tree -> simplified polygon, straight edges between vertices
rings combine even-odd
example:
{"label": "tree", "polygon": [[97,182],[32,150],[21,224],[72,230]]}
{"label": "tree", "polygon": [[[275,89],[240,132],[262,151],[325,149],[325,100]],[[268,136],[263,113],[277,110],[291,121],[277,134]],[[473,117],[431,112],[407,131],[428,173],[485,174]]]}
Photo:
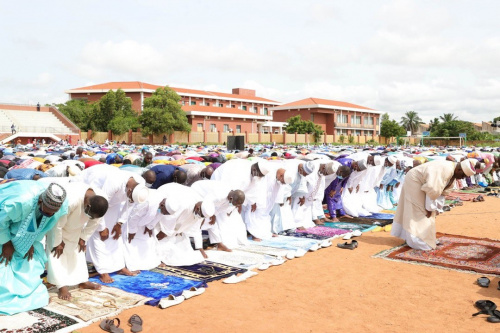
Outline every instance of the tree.
{"label": "tree", "polygon": [[436,127],[437,126],[438,126],[440,122],[439,123],[439,118],[436,117],[436,118],[429,123],[429,131],[432,132]]}
{"label": "tree", "polygon": [[382,136],[386,138],[401,136],[405,135],[406,133],[405,129],[401,126],[394,120],[386,120],[381,123],[380,134]]}
{"label": "tree", "polygon": [[164,133],[170,134],[176,131],[191,132],[191,126],[188,122],[186,114],[182,109],[179,103],[180,97],[176,92],[167,86],[163,88],[159,88],[149,97],[144,100],[144,109],[142,113],[139,117],[139,121],[142,131],[146,135],[156,134],[156,135]]}
{"label": "tree", "polygon": [[456,120],[459,118],[452,113],[444,113],[440,118],[444,123]]}
{"label": "tree", "polygon": [[54,104],[55,107],[75,124],[79,129],[86,131],[90,129],[95,130],[95,126],[93,122],[94,114],[94,108],[93,104],[89,104],[86,100],[70,100],[63,104]]}
{"label": "tree", "polygon": [[287,133],[309,134],[313,134],[315,142],[319,142],[319,136],[325,132],[321,128],[321,126],[315,124],[311,121],[307,120],[302,120],[300,115],[297,115],[288,119],[287,122],[288,123],[285,129]]}
{"label": "tree", "polygon": [[495,117],[492,122],[493,123],[497,123],[495,122],[500,121],[500,115],[499,117]]}
{"label": "tree", "polygon": [[388,113],[384,113],[381,117],[381,121],[380,119],[381,122],[386,121],[390,120],[389,119],[389,117]]}
{"label": "tree", "polygon": [[441,137],[458,137],[460,133],[466,133],[467,139],[470,140],[480,140],[485,136],[480,132],[475,129],[473,123],[465,121],[457,120],[451,120],[453,121],[444,122],[439,124],[433,129],[432,136]]}
{"label": "tree", "polygon": [[400,124],[408,131],[411,131],[412,136],[415,132],[417,132],[419,125],[423,123],[421,118],[419,117],[417,112],[413,111],[408,111],[401,118]]}

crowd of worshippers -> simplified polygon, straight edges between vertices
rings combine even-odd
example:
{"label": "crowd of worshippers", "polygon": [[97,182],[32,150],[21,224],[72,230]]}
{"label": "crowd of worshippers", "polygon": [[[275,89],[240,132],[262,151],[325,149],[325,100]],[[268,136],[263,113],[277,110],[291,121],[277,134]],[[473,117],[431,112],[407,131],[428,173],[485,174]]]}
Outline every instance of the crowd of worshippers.
{"label": "crowd of worshippers", "polygon": [[138,149],[95,146],[66,149],[53,148],[22,152],[0,147],[0,243],[0,314],[14,314],[48,305],[48,292],[40,277],[46,270],[48,283],[57,286],[60,299],[71,300],[70,287],[99,289],[101,285],[89,282],[87,262],[92,262],[103,283],[113,283],[112,273],[131,275],[163,265],[178,266],[196,264],[208,258],[203,247],[203,230],[214,249],[229,252],[248,243],[249,238],[255,240],[269,239],[284,230],[311,228],[340,218],[366,216],[397,206],[392,233],[415,248],[426,250],[436,248],[435,217],[442,209],[445,195],[452,190],[499,181],[499,151],[482,152],[457,150],[452,152],[411,150],[353,149],[338,151],[287,149],[257,149],[233,153],[202,147],[195,147],[191,149],[146,147]]}

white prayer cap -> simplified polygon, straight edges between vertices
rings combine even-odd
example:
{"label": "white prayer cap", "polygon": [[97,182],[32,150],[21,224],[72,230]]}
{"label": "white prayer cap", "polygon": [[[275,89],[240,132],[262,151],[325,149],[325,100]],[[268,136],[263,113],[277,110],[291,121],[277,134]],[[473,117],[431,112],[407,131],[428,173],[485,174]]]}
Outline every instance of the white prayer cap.
{"label": "white prayer cap", "polygon": [[139,203],[139,204],[143,203],[147,200],[149,195],[149,191],[147,187],[141,184],[138,184],[134,189],[132,193],[132,199],[135,203]]}
{"label": "white prayer cap", "polygon": [[259,169],[264,176],[268,174],[270,170],[270,166],[269,162],[268,162],[264,160],[257,161]]}
{"label": "white prayer cap", "polygon": [[390,155],[389,157],[388,155],[388,160],[391,164],[395,164],[397,161],[398,160],[396,156],[394,155]]}
{"label": "white prayer cap", "polygon": [[69,166],[67,170],[70,177],[71,176],[76,176],[80,174],[81,172],[81,170],[80,169],[76,167],[76,168],[72,166]]}
{"label": "white prayer cap", "polygon": [[178,200],[170,198],[169,200],[168,197],[165,201],[165,207],[169,214],[172,215],[176,213],[180,207]]}
{"label": "white prayer cap", "polygon": [[286,170],[284,174],[284,180],[285,184],[291,184],[294,180],[294,174],[288,170]]}
{"label": "white prayer cap", "polygon": [[474,168],[475,164],[471,161],[473,159],[465,159],[464,161],[460,162],[461,167],[466,176],[469,177],[475,174],[476,173]]}
{"label": "white prayer cap", "polygon": [[379,155],[375,155],[374,158],[374,162],[375,166],[377,166],[381,165],[382,161],[382,159]]}
{"label": "white prayer cap", "polygon": [[213,200],[205,200],[202,202],[201,209],[202,213],[205,218],[212,217],[215,213],[215,207],[213,202],[211,201]]}
{"label": "white prayer cap", "polygon": [[357,163],[360,171],[363,171],[367,169],[366,160],[364,159],[360,159],[362,160],[358,160]]}
{"label": "white prayer cap", "polygon": [[314,169],[314,165],[312,161],[310,161],[303,164],[304,171],[308,174],[311,174],[312,173]]}

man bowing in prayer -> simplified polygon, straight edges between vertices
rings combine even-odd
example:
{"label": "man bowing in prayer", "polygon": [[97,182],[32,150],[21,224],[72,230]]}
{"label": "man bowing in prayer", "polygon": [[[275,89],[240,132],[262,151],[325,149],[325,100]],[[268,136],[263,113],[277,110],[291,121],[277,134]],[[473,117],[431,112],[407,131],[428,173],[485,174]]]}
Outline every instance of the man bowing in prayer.
{"label": "man bowing in prayer", "polygon": [[100,289],[100,285],[88,281],[89,275],[85,255],[87,241],[94,232],[108,208],[108,201],[103,196],[97,195],[102,193],[99,189],[93,188],[82,182],[74,182],[70,183],[61,184],[65,189],[67,194],[68,208],[68,213],[60,218],[55,227],[51,229],[47,235],[46,250],[48,258],[47,281],[58,288],[58,295],[60,299],[71,300],[71,295],[67,287],[77,285],[83,289]]}
{"label": "man bowing in prayer", "polygon": [[446,195],[453,190],[453,185],[456,180],[471,176],[475,174],[474,166],[470,158],[459,163],[446,160],[428,162],[411,169],[406,175],[402,188],[399,203],[395,215],[391,235],[404,239],[409,246],[415,249],[422,250],[430,250],[436,248],[435,211],[430,211],[428,206],[426,206],[426,196],[431,200],[436,200],[438,197]]}
{"label": "man bowing in prayer", "polygon": [[66,191],[59,185],[53,183],[49,184],[33,181],[22,181],[5,184],[0,186],[0,244],[2,248],[0,256],[0,314],[8,315],[40,308],[47,305],[49,300],[47,289],[43,284],[40,275],[44,272],[47,259],[41,241],[45,235],[57,222],[60,217],[67,213]]}

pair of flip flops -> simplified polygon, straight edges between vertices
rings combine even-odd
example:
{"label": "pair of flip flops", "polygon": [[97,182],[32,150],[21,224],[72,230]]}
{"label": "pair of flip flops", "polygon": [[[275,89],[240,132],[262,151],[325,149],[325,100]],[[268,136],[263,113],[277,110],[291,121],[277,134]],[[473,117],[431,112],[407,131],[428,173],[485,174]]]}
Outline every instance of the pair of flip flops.
{"label": "pair of flip flops", "polygon": [[472,316],[476,316],[481,314],[485,314],[488,315],[487,320],[488,322],[495,323],[500,323],[500,311],[496,310],[497,306],[495,303],[490,300],[480,300],[475,302],[474,306],[480,311],[478,312],[473,314]]}
{"label": "pair of flip flops", "polygon": [[349,240],[353,237],[360,237],[362,234],[363,233],[359,230],[355,230],[351,232],[346,234],[347,235],[344,235],[343,239],[345,240]]}
{"label": "pair of flip flops", "polygon": [[473,198],[473,200],[471,201],[476,202],[481,202],[485,201],[483,196],[481,195],[477,196],[479,197]]}
{"label": "pair of flip flops", "polygon": [[346,242],[344,243],[339,243],[338,242],[337,247],[344,249],[348,249],[353,250],[358,247],[358,242],[356,240],[352,240],[351,243]]}
{"label": "pair of flip flops", "polygon": [[[116,333],[123,333],[124,331],[120,326],[120,318],[115,318],[113,319],[105,319],[100,322],[100,328],[107,332]],[[142,328],[143,323],[142,318],[135,314],[129,318],[128,322],[131,327],[131,332],[140,332],[144,329]]]}
{"label": "pair of flip flops", "polygon": [[[478,285],[484,288],[488,288],[490,284],[490,279],[487,277],[483,276],[483,277],[478,278],[476,282]],[[500,282],[499,280],[498,286],[498,290],[500,290]]]}
{"label": "pair of flip flops", "polygon": [[258,274],[259,273],[255,272],[249,270],[244,273],[239,275],[240,276],[234,275],[230,276],[230,277],[223,280],[223,283],[228,284],[235,284],[244,281],[249,278]]}

